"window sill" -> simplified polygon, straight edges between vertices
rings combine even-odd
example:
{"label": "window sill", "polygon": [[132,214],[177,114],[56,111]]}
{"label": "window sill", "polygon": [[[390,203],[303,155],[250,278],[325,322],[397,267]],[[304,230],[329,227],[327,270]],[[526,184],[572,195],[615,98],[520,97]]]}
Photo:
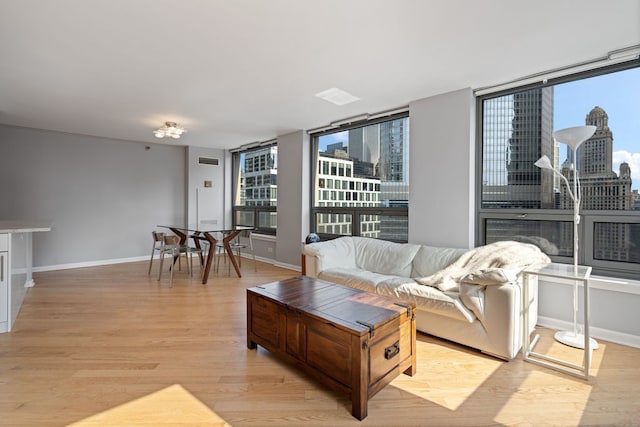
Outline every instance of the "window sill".
{"label": "window sill", "polygon": [[[617,278],[604,276],[592,275],[589,281],[589,287],[591,290],[595,289],[622,293],[640,295],[640,281],[631,279]],[[568,279],[552,278],[545,277],[542,281],[543,282],[556,285],[574,285],[573,281]],[[582,286],[581,281],[577,285]]]}
{"label": "window sill", "polygon": [[603,276],[591,276],[589,283],[589,287],[592,289],[599,289],[624,293],[640,295],[640,281],[636,280],[620,278],[615,278]]}
{"label": "window sill", "polygon": [[272,235],[264,234],[260,234],[256,232],[252,233],[252,239],[255,240],[261,241],[276,242],[276,236]]}

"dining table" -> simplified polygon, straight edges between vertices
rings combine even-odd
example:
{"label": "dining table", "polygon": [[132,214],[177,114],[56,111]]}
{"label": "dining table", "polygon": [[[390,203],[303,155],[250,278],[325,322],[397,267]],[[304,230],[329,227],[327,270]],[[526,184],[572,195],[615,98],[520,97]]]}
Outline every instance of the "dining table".
{"label": "dining table", "polygon": [[[217,244],[220,240],[215,237],[222,235],[221,241],[230,261],[233,266],[238,277],[242,277],[238,262],[231,247],[231,243],[241,232],[254,230],[254,227],[244,226],[236,226],[228,228],[222,227],[216,224],[203,223],[184,225],[156,225],[161,228],[168,228],[180,238],[180,245],[187,245],[189,236],[193,239],[195,247],[199,250],[201,265],[205,265],[202,277],[202,283],[206,285],[213,263]],[[202,248],[202,241],[208,242],[210,246],[206,258],[205,263]]]}

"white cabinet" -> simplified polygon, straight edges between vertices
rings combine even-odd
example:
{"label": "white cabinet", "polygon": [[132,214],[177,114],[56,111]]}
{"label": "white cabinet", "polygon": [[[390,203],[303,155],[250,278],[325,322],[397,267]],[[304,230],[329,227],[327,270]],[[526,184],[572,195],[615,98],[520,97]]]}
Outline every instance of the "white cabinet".
{"label": "white cabinet", "polygon": [[32,269],[32,232],[51,231],[51,224],[38,221],[0,221],[0,333],[11,331],[12,326],[16,319],[28,288],[33,286]]}

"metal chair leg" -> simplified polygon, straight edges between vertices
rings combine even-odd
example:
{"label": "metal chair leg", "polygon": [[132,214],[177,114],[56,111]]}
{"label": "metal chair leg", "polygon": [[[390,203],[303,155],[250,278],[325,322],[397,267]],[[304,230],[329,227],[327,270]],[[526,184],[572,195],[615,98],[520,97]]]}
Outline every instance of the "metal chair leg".
{"label": "metal chair leg", "polygon": [[153,260],[156,249],[156,242],[154,241],[152,248],[151,256],[150,261],[148,273],[148,275],[150,275],[152,267]]}

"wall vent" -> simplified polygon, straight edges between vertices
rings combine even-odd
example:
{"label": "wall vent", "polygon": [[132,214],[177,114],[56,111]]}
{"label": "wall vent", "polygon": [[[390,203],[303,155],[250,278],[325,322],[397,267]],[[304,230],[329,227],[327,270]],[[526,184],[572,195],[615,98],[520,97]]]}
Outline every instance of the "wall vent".
{"label": "wall vent", "polygon": [[213,165],[219,165],[219,159],[215,158],[211,158],[199,157],[198,163],[200,164]]}

